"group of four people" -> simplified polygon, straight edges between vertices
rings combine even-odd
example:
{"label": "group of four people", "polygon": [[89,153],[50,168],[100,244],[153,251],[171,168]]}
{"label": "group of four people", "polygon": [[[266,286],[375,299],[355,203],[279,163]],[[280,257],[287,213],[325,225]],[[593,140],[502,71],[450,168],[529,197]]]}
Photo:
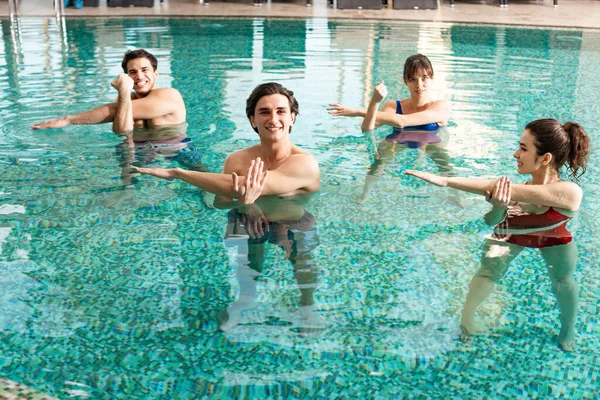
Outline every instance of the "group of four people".
{"label": "group of four people", "polygon": [[[419,148],[431,155],[441,171],[440,175],[410,170],[405,173],[430,183],[484,196],[493,208],[485,215],[485,222],[495,226],[493,235],[485,243],[480,268],[471,281],[461,320],[464,336],[477,333],[474,318],[477,308],[493,291],[496,283],[505,273],[512,260],[525,248],[539,248],[546,263],[553,290],[559,305],[561,327],[557,342],[564,351],[572,351],[575,347],[575,327],[578,304],[578,288],[573,276],[577,261],[577,250],[566,225],[579,208],[582,200],[582,191],[576,183],[561,179],[560,169],[566,165],[570,177],[576,180],[584,171],[589,148],[589,138],[581,126],[573,121],[562,124],[553,119],[540,119],[526,125],[514,156],[519,174],[532,176],[525,184],[513,184],[507,176],[494,179],[473,179],[450,176],[448,157],[440,157],[438,128],[447,124],[450,112],[449,102],[442,100],[434,101],[428,92],[434,76],[433,67],[427,57],[419,54],[407,58],[404,68],[404,82],[409,90],[409,98],[382,103],[388,93],[383,82],[377,84],[367,108],[363,109],[331,104],[328,110],[334,116],[362,117],[362,131],[369,132],[382,124],[395,128],[380,146],[379,160],[389,147]],[[214,205],[219,208],[230,208],[235,215],[244,215],[244,227],[251,240],[263,237],[282,220],[289,226],[308,217],[303,207],[304,201],[295,202],[291,199],[316,192],[320,186],[319,166],[315,158],[292,143],[289,135],[300,109],[292,91],[272,82],[257,86],[246,101],[246,114],[253,129],[258,133],[260,144],[234,152],[227,157],[221,174],[178,168],[133,168],[138,172],[166,179],[180,179],[216,195]],[[117,101],[86,112],[35,124],[34,129],[57,128],[72,124],[90,124],[112,122],[114,132],[135,138],[134,128],[140,126],[153,128],[185,122],[185,106],[180,94],[174,89],[160,89],[155,86],[158,75],[156,58],[144,50],[127,51],[122,65],[124,72],[111,84],[118,92]],[[278,200],[297,205],[283,208],[285,212],[268,212]],[[381,173],[382,166],[376,162],[370,169],[373,176]],[[367,195],[368,180],[363,198]],[[305,301],[312,306],[312,298]]]}

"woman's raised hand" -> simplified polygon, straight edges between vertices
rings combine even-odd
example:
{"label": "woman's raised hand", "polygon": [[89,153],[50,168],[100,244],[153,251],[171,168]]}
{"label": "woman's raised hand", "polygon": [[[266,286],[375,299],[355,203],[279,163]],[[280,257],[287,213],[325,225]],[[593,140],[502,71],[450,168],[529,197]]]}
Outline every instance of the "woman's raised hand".
{"label": "woman's raised hand", "polygon": [[387,89],[383,81],[378,83],[377,84],[373,91],[372,97],[371,101],[377,103],[381,103],[383,100],[387,95]]}
{"label": "woman's raised hand", "polygon": [[511,183],[509,177],[501,177],[497,179],[492,194],[488,190],[486,193],[485,198],[493,207],[506,209],[509,206],[511,198]]}

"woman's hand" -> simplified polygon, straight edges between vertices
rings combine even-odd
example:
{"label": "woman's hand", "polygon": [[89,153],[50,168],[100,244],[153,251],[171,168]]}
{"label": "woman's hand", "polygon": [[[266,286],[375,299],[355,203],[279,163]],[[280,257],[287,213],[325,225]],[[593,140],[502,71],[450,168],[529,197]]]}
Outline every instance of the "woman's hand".
{"label": "woman's hand", "polygon": [[434,185],[442,187],[446,187],[448,184],[448,178],[439,176],[437,175],[426,172],[413,170],[406,170],[404,174],[409,175],[416,177]]}
{"label": "woman's hand", "polygon": [[363,111],[362,113],[360,109],[346,106],[336,103],[331,103],[327,109],[330,115],[337,116],[357,117],[365,115]]}
{"label": "woman's hand", "polygon": [[237,204],[252,204],[261,195],[266,183],[268,174],[268,170],[264,170],[264,163],[259,157],[254,160],[252,160],[246,173],[244,182],[240,183],[238,175],[234,172],[232,173],[234,194],[237,199]]}
{"label": "woman's hand", "polygon": [[495,208],[505,209],[509,206],[511,199],[511,183],[509,177],[501,177],[497,179],[492,193],[486,191],[485,199]]}
{"label": "woman's hand", "polygon": [[385,97],[386,97],[388,92],[386,87],[383,81],[378,83],[377,84],[374,89],[373,92],[371,100],[372,103],[381,103]]}

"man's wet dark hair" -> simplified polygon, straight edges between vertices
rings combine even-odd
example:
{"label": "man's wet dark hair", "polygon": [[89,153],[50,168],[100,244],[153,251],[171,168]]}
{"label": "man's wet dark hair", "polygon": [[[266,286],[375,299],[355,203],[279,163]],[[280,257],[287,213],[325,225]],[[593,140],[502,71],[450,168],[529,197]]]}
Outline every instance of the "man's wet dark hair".
{"label": "man's wet dark hair", "polygon": [[121,65],[124,72],[128,73],[127,69],[127,65],[129,61],[140,58],[144,58],[148,59],[152,66],[155,72],[157,68],[158,62],[155,56],[143,49],[138,49],[134,50],[128,50],[125,54]]}
{"label": "man's wet dark hair", "polygon": [[[291,114],[295,115],[299,115],[299,105],[296,99],[295,99],[293,91],[287,89],[280,84],[275,82],[269,82],[256,86],[246,101],[246,113],[249,120],[255,115],[255,109],[258,102],[262,97],[270,95],[279,94],[285,96],[288,100]],[[258,129],[254,127],[253,128],[258,134]],[[290,134],[291,132],[291,126],[290,128]]]}

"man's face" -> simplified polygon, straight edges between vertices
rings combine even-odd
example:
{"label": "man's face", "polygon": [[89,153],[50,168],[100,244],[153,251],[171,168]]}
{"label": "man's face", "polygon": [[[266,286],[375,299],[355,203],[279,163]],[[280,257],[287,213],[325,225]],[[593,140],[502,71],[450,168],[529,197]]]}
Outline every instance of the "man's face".
{"label": "man's face", "polygon": [[279,137],[288,135],[292,124],[294,123],[295,115],[291,113],[290,109],[289,102],[286,96],[280,94],[266,95],[259,99],[255,108],[255,115],[250,118],[252,126],[258,129],[258,132],[261,137],[275,139]]}
{"label": "man's face", "polygon": [[159,72],[154,70],[150,62],[147,58],[137,58],[129,61],[127,64],[127,75],[134,80],[134,89],[137,94],[144,96],[154,89],[156,84],[156,80]]}

